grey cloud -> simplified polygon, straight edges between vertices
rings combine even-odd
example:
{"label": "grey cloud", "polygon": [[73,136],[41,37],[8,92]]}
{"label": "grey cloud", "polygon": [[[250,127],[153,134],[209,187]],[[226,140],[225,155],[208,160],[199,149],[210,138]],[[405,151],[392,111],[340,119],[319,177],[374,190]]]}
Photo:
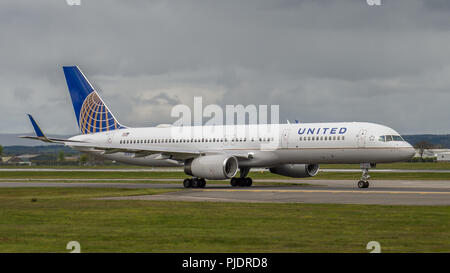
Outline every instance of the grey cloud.
{"label": "grey cloud", "polygon": [[22,87],[18,86],[20,87],[14,88],[13,92],[15,99],[19,101],[20,102],[26,101],[30,99],[33,93],[34,93],[32,89],[26,87]]}
{"label": "grey cloud", "polygon": [[152,105],[163,105],[174,106],[181,103],[181,101],[176,97],[169,97],[167,94],[161,93],[158,94],[149,99],[145,99],[138,97],[139,98],[135,98],[136,102],[136,103],[140,103]]}
{"label": "grey cloud", "polygon": [[28,129],[23,111],[38,113],[42,122],[54,133],[67,134],[77,129],[61,66],[78,64],[119,119],[131,126],[152,125],[173,120],[169,116],[171,105],[181,103],[190,105],[193,96],[200,93],[212,104],[280,104],[281,119],[299,119],[303,121],[356,120],[372,121],[390,125],[404,133],[421,132],[449,132],[448,123],[449,110],[444,103],[450,100],[448,73],[450,62],[447,46],[450,42],[450,11],[448,1],[438,0],[383,0],[383,7],[369,7],[364,0],[330,1],[323,0],[243,1],[128,1],[110,0],[82,1],[81,7],[69,7],[63,1],[40,1],[13,0],[0,2],[0,60],[0,77],[2,97],[0,104],[0,121],[5,132],[22,132]]}

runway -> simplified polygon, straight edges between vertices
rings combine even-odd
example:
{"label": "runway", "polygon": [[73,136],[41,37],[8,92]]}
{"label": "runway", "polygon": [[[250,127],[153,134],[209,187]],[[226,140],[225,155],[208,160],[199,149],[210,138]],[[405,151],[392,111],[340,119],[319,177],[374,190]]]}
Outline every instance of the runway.
{"label": "runway", "polygon": [[[324,203],[347,204],[371,204],[394,205],[450,205],[450,181],[444,180],[434,181],[422,180],[418,181],[396,180],[377,180],[371,181],[371,187],[367,189],[357,189],[355,181],[345,180],[259,180],[255,180],[254,186],[247,188],[238,187],[233,188],[227,184],[209,184],[205,189],[184,189],[181,185],[181,180],[171,179],[159,179],[167,181],[180,181],[180,183],[164,183],[152,182],[148,183],[92,182],[82,182],[82,178],[76,180],[80,182],[28,182],[10,181],[0,182],[0,187],[78,187],[113,188],[134,188],[180,189],[180,191],[155,195],[101,198],[105,200],[139,200],[172,201],[229,202],[260,203]],[[262,181],[267,182],[271,181],[280,183],[287,182],[286,186],[277,186],[257,185]],[[291,185],[296,183],[300,185]]]}

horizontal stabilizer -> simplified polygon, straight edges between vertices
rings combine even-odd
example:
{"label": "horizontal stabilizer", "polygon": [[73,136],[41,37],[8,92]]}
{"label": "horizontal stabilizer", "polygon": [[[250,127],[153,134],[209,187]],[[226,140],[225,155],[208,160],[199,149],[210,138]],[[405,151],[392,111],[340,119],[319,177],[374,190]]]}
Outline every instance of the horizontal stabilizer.
{"label": "horizontal stabilizer", "polygon": [[71,140],[67,139],[53,138],[42,137],[32,136],[19,136],[19,138],[23,138],[36,140],[40,140],[45,142],[54,143],[62,143],[66,142],[77,143],[86,143],[83,141]]}
{"label": "horizontal stabilizer", "polygon": [[33,117],[29,114],[27,114],[32,124],[34,130],[36,134],[36,136],[18,136],[21,138],[31,139],[35,140],[39,140],[44,142],[53,143],[76,142],[79,143],[83,141],[70,140],[66,139],[54,138],[50,138],[46,137],[41,129]]}

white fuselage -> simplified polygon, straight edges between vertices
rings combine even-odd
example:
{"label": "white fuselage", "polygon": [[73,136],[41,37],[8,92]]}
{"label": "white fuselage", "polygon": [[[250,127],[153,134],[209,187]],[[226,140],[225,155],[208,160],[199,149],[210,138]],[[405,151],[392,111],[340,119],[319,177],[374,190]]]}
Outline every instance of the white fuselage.
{"label": "white fuselage", "polygon": [[[112,148],[137,149],[153,147],[160,147],[169,148],[174,150],[210,153],[227,153],[234,155],[239,155],[239,167],[270,167],[283,164],[358,163],[375,163],[400,161],[409,159],[415,154],[412,146],[403,140],[395,130],[379,124],[360,122],[342,122],[340,123],[300,123],[271,125],[272,130],[267,130],[267,125],[235,125],[219,126],[169,127],[129,128],[99,133],[80,135],[71,138],[71,140],[86,141],[110,146]],[[139,157],[132,153],[117,152],[109,154],[100,152],[92,148],[79,147],[70,142],[65,144],[84,152],[94,153],[103,158],[131,164],[150,166],[182,166],[183,162],[165,158],[158,154],[154,154],[143,157]]]}

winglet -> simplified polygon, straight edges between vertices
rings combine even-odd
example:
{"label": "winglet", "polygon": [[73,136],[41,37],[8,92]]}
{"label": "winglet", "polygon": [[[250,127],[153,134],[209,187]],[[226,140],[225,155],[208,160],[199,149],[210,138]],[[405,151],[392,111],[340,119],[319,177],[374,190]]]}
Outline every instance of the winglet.
{"label": "winglet", "polygon": [[84,141],[74,140],[69,139],[51,138],[47,138],[42,131],[39,126],[34,119],[30,114],[27,114],[31,122],[36,134],[36,136],[19,136],[19,138],[23,138],[36,140],[40,140],[44,142],[64,144],[67,143],[84,143]]}
{"label": "winglet", "polygon": [[31,122],[36,134],[36,136],[42,138],[46,138],[42,131],[32,116],[33,115],[27,114]]}
{"label": "winglet", "polygon": [[31,122],[36,134],[36,136],[20,136],[20,138],[24,138],[40,140],[46,142],[53,142],[53,141],[47,138],[42,131],[34,119],[30,114],[27,114]]}

